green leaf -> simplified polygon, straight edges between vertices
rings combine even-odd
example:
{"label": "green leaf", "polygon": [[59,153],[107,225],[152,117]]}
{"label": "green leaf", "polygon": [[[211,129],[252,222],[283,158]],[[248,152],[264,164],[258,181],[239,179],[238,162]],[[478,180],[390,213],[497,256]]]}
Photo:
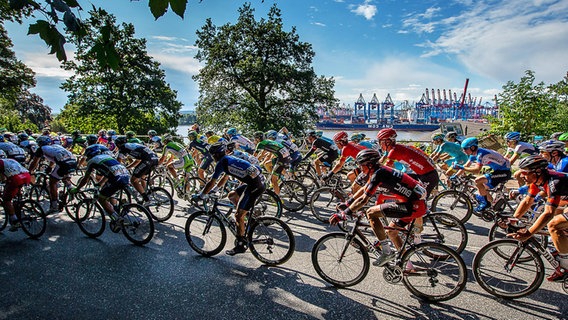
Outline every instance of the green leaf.
{"label": "green leaf", "polygon": [[75,0],[64,0],[70,8],[71,7],[77,7],[81,8],[80,7],[79,3]]}
{"label": "green leaf", "polygon": [[48,30],[50,26],[49,22],[48,22],[44,20],[39,20],[34,24],[30,24],[28,31],[28,35],[35,34],[40,34],[46,32],[47,28]]}
{"label": "green leaf", "polygon": [[63,35],[59,32],[55,26],[51,25],[46,21],[42,20],[38,20],[35,24],[30,24],[28,31],[28,35],[33,34],[39,34],[40,37],[51,49],[49,53],[54,54],[55,53],[59,61],[66,61],[66,54],[64,49],[64,45],[66,41]]}
{"label": "green leaf", "polygon": [[106,57],[106,61],[107,65],[114,70],[117,70],[119,67],[120,58],[119,57],[114,46],[115,45],[108,45],[105,47]]}
{"label": "green leaf", "polygon": [[184,18],[184,14],[186,10],[187,2],[189,1],[185,0],[170,0],[170,6],[175,13],[183,19]]}
{"label": "green leaf", "polygon": [[149,0],[149,6],[152,13],[156,19],[164,15],[168,7],[169,1],[167,0]]}

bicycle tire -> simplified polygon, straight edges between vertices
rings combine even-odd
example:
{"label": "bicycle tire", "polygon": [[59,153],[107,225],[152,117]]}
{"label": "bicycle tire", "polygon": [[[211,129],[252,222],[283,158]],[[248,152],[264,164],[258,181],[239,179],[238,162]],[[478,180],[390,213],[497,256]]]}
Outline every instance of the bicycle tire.
{"label": "bicycle tire", "polygon": [[447,190],[441,192],[434,197],[431,204],[431,212],[438,212],[443,211],[451,214],[455,216],[464,224],[470,219],[473,213],[473,205],[471,201],[468,196],[464,193],[460,191],[454,190]]}
{"label": "bicycle tire", "polygon": [[[403,283],[408,290],[414,295],[423,300],[431,302],[437,302],[450,300],[458,295],[465,289],[467,281],[467,269],[464,261],[458,253],[446,246],[439,244],[426,242],[412,247],[404,253],[399,264],[403,269]],[[432,257],[424,252],[439,252]],[[410,262],[413,266],[411,271],[406,269]],[[438,256],[446,256],[447,258],[442,260],[435,257]],[[441,289],[441,293],[435,293],[435,289]]]}
{"label": "bicycle tire", "polygon": [[174,195],[175,187],[174,189],[174,184],[172,180],[164,175],[158,174],[159,175],[154,175],[150,177],[149,184],[149,186],[154,187],[160,187],[165,189],[169,191],[171,195]]}
{"label": "bicycle tire", "polygon": [[[531,247],[525,247],[522,254],[526,257],[531,257],[524,262],[511,260],[513,267],[507,270],[509,261],[519,247],[519,241],[511,239],[503,239],[491,242],[480,249],[473,259],[472,267],[472,271],[477,282],[483,289],[494,296],[506,299],[514,299],[526,296],[537,290],[543,282],[545,269],[543,262],[538,253]],[[503,280],[497,279],[501,273],[507,273],[502,275]],[[502,256],[503,253],[508,253],[507,258]]]}
{"label": "bicycle tire", "polygon": [[[508,231],[502,228],[496,223],[491,227],[488,236],[490,242],[497,240],[504,239],[511,239],[507,237]],[[536,234],[532,236],[545,248],[548,247],[548,236],[540,234]],[[507,258],[506,254],[500,251],[497,247],[495,252],[503,258]],[[526,262],[530,260],[530,257],[520,257],[519,260],[521,262]]]}
{"label": "bicycle tire", "polygon": [[152,204],[146,207],[150,213],[153,219],[159,222],[164,222],[171,218],[173,214],[174,210],[174,201],[171,195],[165,188],[159,187],[150,187],[147,194]]}
{"label": "bicycle tire", "polygon": [[100,236],[104,231],[106,226],[106,222],[104,211],[96,199],[87,198],[80,201],[76,207],[76,211],[75,215],[76,219],[75,221],[78,225],[81,231],[86,235],[91,238],[96,238]]}
{"label": "bicycle tire", "polygon": [[20,222],[22,229],[30,238],[35,239],[39,238],[45,233],[47,224],[47,220],[44,212],[41,206],[37,201],[31,200],[26,200],[20,203]]}
{"label": "bicycle tire", "polygon": [[251,252],[256,259],[267,265],[272,266],[283,264],[291,258],[295,249],[295,239],[292,231],[286,223],[277,218],[262,216],[264,217],[255,218],[247,233],[248,246]]}
{"label": "bicycle tire", "polygon": [[46,186],[44,185],[33,185],[30,190],[30,199],[34,200],[38,202],[42,208],[43,212],[48,212],[50,209],[50,197],[49,192]]}
{"label": "bicycle tire", "polygon": [[134,244],[140,246],[150,242],[154,234],[154,223],[151,215],[148,209],[141,205],[136,203],[131,203],[129,204],[123,205],[121,210],[120,215],[124,220],[122,227],[122,232],[127,239]]}
{"label": "bicycle tire", "polygon": [[[184,200],[189,200],[189,197],[194,194],[199,193],[205,184],[204,180],[196,176],[189,176],[185,182],[185,189],[183,189],[177,190],[178,194],[180,198],[184,199],[184,195],[187,195],[187,199]],[[177,188],[182,188],[181,186]]]}
{"label": "bicycle tire", "polygon": [[312,175],[306,174],[301,174],[296,177],[295,180],[299,182],[305,187],[306,187],[307,194],[308,196],[311,194],[320,187],[318,180],[313,177]]}
{"label": "bicycle tire", "polygon": [[8,223],[9,218],[5,211],[4,207],[0,205],[0,232],[4,230],[6,227]]}
{"label": "bicycle tire", "polygon": [[[353,286],[361,282],[367,275],[370,267],[370,263],[368,251],[359,239],[353,238],[348,244],[344,233],[335,232],[326,234],[315,243],[312,249],[311,256],[312,263],[317,274],[325,281],[336,287],[341,288]],[[345,253],[341,256],[345,250]]]}
{"label": "bicycle tire", "polygon": [[305,187],[299,182],[295,180],[285,180],[280,183],[280,198],[282,202],[283,208],[289,211],[295,212],[303,209],[307,203],[307,191]]}
{"label": "bicycle tire", "polygon": [[344,202],[344,200],[339,197],[341,195],[340,191],[337,191],[330,187],[322,187],[315,191],[312,195],[310,199],[309,206],[311,212],[316,219],[324,223],[329,223],[329,218],[338,211],[336,209],[336,204],[340,202]]}
{"label": "bicycle tire", "polygon": [[225,246],[227,239],[227,234],[225,226],[218,217],[205,211],[197,211],[190,215],[186,221],[185,226],[185,236],[188,243],[191,248],[198,253],[203,256],[209,257],[218,254]]}
{"label": "bicycle tire", "polygon": [[[438,212],[424,217],[424,229],[422,232],[422,240],[426,242],[433,242],[442,244],[448,246],[459,254],[463,252],[467,245],[468,241],[468,235],[467,230],[463,223],[456,217],[448,213]],[[434,227],[434,223],[436,224],[436,228]]]}
{"label": "bicycle tire", "polygon": [[253,208],[255,216],[269,216],[279,218],[281,217],[283,208],[282,206],[282,202],[279,196],[271,190],[266,189],[262,195],[258,197]]}

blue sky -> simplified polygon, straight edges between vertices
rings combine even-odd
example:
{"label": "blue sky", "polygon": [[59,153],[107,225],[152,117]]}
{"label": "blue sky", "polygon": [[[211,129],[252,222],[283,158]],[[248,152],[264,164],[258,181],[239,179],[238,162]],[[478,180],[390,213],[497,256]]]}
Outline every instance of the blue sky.
{"label": "blue sky", "polygon": [[[527,69],[535,71],[538,82],[555,83],[563,79],[568,69],[568,0],[439,0],[406,1],[402,0],[364,1],[338,0],[286,0],[282,1],[252,1],[257,18],[264,17],[272,4],[276,2],[282,13],[285,29],[289,32],[294,25],[302,41],[311,43],[316,54],[313,65],[317,74],[336,78],[336,96],[342,103],[353,105],[361,93],[368,102],[375,93],[381,102],[389,92],[395,103],[419,101],[426,88],[444,89],[461,94],[466,78],[470,79],[468,92],[484,102],[491,101],[507,81],[519,81]],[[148,53],[161,63],[171,87],[178,92],[178,98],[184,105],[183,109],[193,109],[198,97],[198,88],[191,77],[199,71],[200,63],[193,58],[196,52],[195,33],[208,17],[218,26],[236,21],[238,8],[244,1],[218,0],[189,1],[184,20],[171,12],[155,21],[151,14],[146,0],[79,1],[85,10],[92,6],[102,6],[120,21],[134,24],[137,37],[147,38]],[[67,100],[66,93],[58,87],[68,74],[60,68],[57,59],[48,53],[48,49],[38,36],[27,36],[27,24],[21,25],[9,23],[5,26],[13,40],[16,56],[35,71],[38,84],[35,90],[54,111],[60,110]],[[72,57],[72,46],[67,46],[68,56]]]}

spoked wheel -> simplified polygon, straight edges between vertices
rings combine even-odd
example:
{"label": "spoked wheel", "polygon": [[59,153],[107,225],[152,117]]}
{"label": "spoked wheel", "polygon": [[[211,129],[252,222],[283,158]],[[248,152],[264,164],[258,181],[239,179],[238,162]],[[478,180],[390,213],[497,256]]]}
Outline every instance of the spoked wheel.
{"label": "spoked wheel", "polygon": [[458,253],[461,254],[466,247],[468,242],[468,235],[467,230],[458,218],[450,214],[444,213],[436,213],[423,218],[424,224],[424,228],[421,235],[424,242],[433,242],[442,244],[447,246]]}
{"label": "spoked wheel", "polygon": [[343,197],[341,192],[334,189],[330,187],[322,187],[314,192],[311,196],[309,206],[312,213],[320,222],[328,223],[330,216],[337,212],[336,208],[336,204],[340,202],[344,202],[345,200]]}
{"label": "spoked wheel", "polygon": [[474,211],[472,202],[466,194],[462,192],[454,190],[446,190],[436,195],[432,201],[431,207],[431,211],[436,212],[442,211],[453,215],[460,220],[464,224],[470,219]]}
{"label": "spoked wheel", "polygon": [[346,287],[355,285],[361,282],[366,276],[370,267],[370,262],[368,253],[366,249],[359,239],[355,238],[348,241],[344,233],[329,233],[318,240],[314,245],[312,249],[311,257],[314,268],[320,277],[327,282],[337,287]]}
{"label": "spoked wheel", "polygon": [[8,221],[8,217],[3,206],[0,205],[0,231],[2,231],[6,228]]}
{"label": "spoked wheel", "polygon": [[[467,271],[466,266],[462,258],[453,250],[446,246],[435,243],[422,243],[407,250],[402,257],[400,264],[403,268],[403,283],[410,292],[421,299],[434,302],[441,301],[445,301],[454,298],[465,288],[467,280]],[[434,255],[426,254],[426,252],[435,253]],[[446,257],[443,260],[436,257]]]}
{"label": "spoked wheel", "polygon": [[532,248],[527,246],[523,247],[517,240],[509,239],[492,241],[480,249],[473,259],[472,270],[478,284],[489,293],[500,298],[511,299],[523,297],[532,293],[539,288],[543,281],[545,270],[543,263],[538,253]]}
{"label": "spoked wheel", "polygon": [[122,231],[126,238],[134,244],[137,245],[143,245],[148,243],[152,238],[154,234],[154,223],[148,210],[141,205],[134,203],[123,205],[120,215],[124,219],[122,227]]}
{"label": "spoked wheel", "polygon": [[290,259],[294,252],[295,248],[295,239],[292,231],[286,223],[276,218],[263,216],[254,220],[247,235],[248,246],[254,257],[263,263],[269,265],[278,265],[284,263]]}
{"label": "spoked wheel", "polygon": [[76,207],[75,220],[79,227],[81,231],[91,238],[97,238],[104,232],[106,224],[105,221],[105,216],[103,208],[100,205],[95,199],[90,198],[81,200]]}
{"label": "spoked wheel", "polygon": [[150,200],[149,204],[146,207],[154,220],[161,222],[167,221],[173,215],[174,209],[174,203],[173,199],[171,195],[166,189],[159,187],[150,187],[149,189],[148,196]]}
{"label": "spoked wheel", "polygon": [[285,180],[280,185],[280,196],[284,209],[291,211],[299,211],[303,209],[307,203],[307,192],[306,188],[300,182],[293,180]]}
{"label": "spoked wheel", "polygon": [[190,247],[198,253],[204,256],[212,256],[217,254],[222,250],[226,243],[227,239],[227,233],[225,227],[221,221],[217,216],[208,213],[204,211],[197,211],[190,215],[187,220],[185,226],[185,235]]}
{"label": "spoked wheel", "polygon": [[254,207],[254,212],[255,216],[269,216],[273,217],[280,218],[282,214],[282,203],[280,197],[273,192],[272,190],[266,189],[262,195],[256,200]]}
{"label": "spoked wheel", "polygon": [[45,214],[42,208],[38,202],[33,200],[26,200],[21,203],[20,217],[19,217],[22,229],[30,238],[36,239],[42,236],[45,232],[47,223]]}
{"label": "spoked wheel", "polygon": [[151,175],[149,186],[152,187],[160,187],[165,189],[171,194],[169,195],[173,195],[175,190],[174,187],[174,182],[165,175],[160,174],[156,174],[152,176]]}
{"label": "spoked wheel", "polygon": [[[489,243],[495,240],[506,239],[511,239],[506,237],[509,232],[505,229],[501,228],[496,222],[491,228],[489,232]],[[548,236],[541,234],[535,234],[533,237],[545,248],[548,246]],[[510,255],[506,252],[502,252],[498,247],[494,248],[495,253],[499,255],[506,260]],[[520,262],[526,262],[531,260],[531,257],[527,255],[524,255],[518,258]]]}
{"label": "spoked wheel", "polygon": [[50,197],[49,192],[46,186],[44,185],[33,185],[30,190],[30,199],[34,200],[38,202],[42,208],[42,209],[46,214],[50,209]]}

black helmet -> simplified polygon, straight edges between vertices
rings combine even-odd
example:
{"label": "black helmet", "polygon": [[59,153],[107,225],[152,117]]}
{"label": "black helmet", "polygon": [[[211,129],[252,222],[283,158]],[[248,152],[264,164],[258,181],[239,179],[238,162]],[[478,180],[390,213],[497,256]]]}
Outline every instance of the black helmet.
{"label": "black helmet", "polygon": [[234,151],[235,147],[236,147],[236,143],[233,141],[226,144],[226,146],[227,150],[232,151],[230,152]]}
{"label": "black helmet", "polygon": [[74,130],[71,135],[74,139],[75,138],[79,137],[81,133],[80,132],[79,130]]}
{"label": "black helmet", "polygon": [[47,145],[50,145],[52,143],[51,139],[47,136],[41,135],[43,136],[38,137],[36,140],[37,145],[40,147]]}
{"label": "black helmet", "polygon": [[86,136],[86,141],[88,145],[92,145],[97,143],[98,139],[98,137],[97,136],[93,134],[90,134]]}
{"label": "black helmet", "polygon": [[539,155],[530,155],[522,160],[519,164],[519,168],[521,169],[533,171],[540,169],[544,169],[548,167],[549,163],[546,159]]}
{"label": "black helmet", "polygon": [[317,132],[314,130],[310,130],[307,134],[307,136],[313,137],[317,137]]}
{"label": "black helmet", "polygon": [[91,145],[86,148],[84,154],[86,156],[87,160],[89,160],[94,157],[101,154],[102,152],[102,150],[101,145],[97,144],[93,144],[95,145]]}
{"label": "black helmet", "polygon": [[265,139],[264,138],[264,132],[260,131],[258,131],[254,133],[254,138],[261,140]]}
{"label": "black helmet", "polygon": [[448,139],[457,138],[457,133],[454,131],[450,131],[446,133],[445,138]]}
{"label": "black helmet", "polygon": [[126,142],[127,144],[127,138],[123,136],[119,136],[121,137],[117,137],[114,142],[117,146],[121,146],[125,144]]}
{"label": "black helmet", "polygon": [[357,154],[356,158],[356,162],[361,166],[366,165],[370,163],[373,164],[379,164],[380,162],[381,156],[379,152],[373,149],[364,149]]}

